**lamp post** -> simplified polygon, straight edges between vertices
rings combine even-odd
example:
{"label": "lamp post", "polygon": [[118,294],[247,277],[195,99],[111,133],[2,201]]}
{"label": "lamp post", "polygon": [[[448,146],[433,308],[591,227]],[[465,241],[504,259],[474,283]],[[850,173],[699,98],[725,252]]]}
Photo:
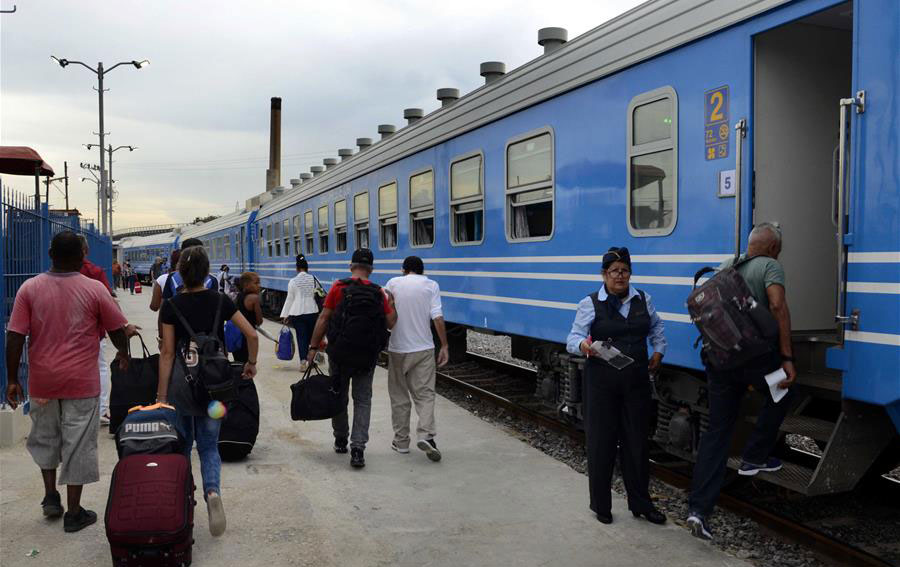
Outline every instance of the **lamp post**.
{"label": "lamp post", "polygon": [[[109,163],[108,174],[108,193],[106,196],[109,200],[108,211],[107,209],[109,233],[112,238],[113,231],[113,208],[112,204],[114,199],[114,180],[112,172],[113,153],[121,149],[127,149],[131,152],[138,148],[136,146],[122,145],[115,148],[114,149],[110,143],[107,150]],[[85,144],[88,150],[92,149],[97,144]]]}
{"label": "lamp post", "polygon": [[72,61],[51,55],[49,56],[63,68],[71,64],[81,65],[95,74],[98,78],[99,112],[100,164],[101,178],[100,182],[101,194],[101,230],[103,234],[108,234],[106,213],[107,207],[107,178],[105,168],[105,156],[104,151],[105,141],[103,95],[103,81],[105,75],[121,65],[132,65],[138,70],[149,64],[149,60],[120,62],[107,69],[103,68],[103,63],[99,62],[96,69],[80,61]]}
{"label": "lamp post", "polygon": [[100,210],[100,204],[101,200],[100,191],[100,180],[92,177],[81,177],[80,180],[81,182],[90,181],[94,182],[97,186],[97,193],[98,197],[97,208],[97,215],[99,220],[101,211]]}

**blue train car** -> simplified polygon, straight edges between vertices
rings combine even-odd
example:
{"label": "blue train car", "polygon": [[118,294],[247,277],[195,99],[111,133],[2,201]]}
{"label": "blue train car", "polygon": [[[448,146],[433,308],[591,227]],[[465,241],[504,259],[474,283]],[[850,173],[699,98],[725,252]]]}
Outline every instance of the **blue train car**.
{"label": "blue train car", "polygon": [[540,371],[538,394],[572,419],[580,418],[580,359],[566,354],[562,346],[579,300],[600,286],[599,259],[608,245],[629,246],[634,263],[633,283],[650,293],[667,328],[667,367],[657,384],[659,410],[656,440],[674,453],[692,457],[707,414],[704,378],[685,302],[695,271],[742,251],[754,223],[777,221],[785,234],[783,255],[799,370],[800,405],[784,424],[785,432],[811,436],[824,450],[815,469],[793,464],[769,480],[809,494],[851,490],[864,475],[897,463],[900,420],[900,192],[898,188],[898,143],[900,5],[892,0],[759,0],[742,2],[738,10],[730,0],[649,2],[573,40],[428,115],[263,206],[249,228],[256,244],[254,268],[275,299],[293,274],[293,255],[302,251],[323,283],[346,274],[351,251],[363,245],[374,250],[378,283],[398,274],[403,257],[413,253],[424,258],[428,275],[441,284],[445,318],[456,325],[511,335],[514,355],[535,361]]}
{"label": "blue train car", "polygon": [[158,257],[167,265],[171,252],[178,247],[180,235],[177,231],[149,236],[143,236],[124,238],[119,244],[120,255],[123,261],[129,262],[137,275],[139,280],[149,284],[151,268]]}

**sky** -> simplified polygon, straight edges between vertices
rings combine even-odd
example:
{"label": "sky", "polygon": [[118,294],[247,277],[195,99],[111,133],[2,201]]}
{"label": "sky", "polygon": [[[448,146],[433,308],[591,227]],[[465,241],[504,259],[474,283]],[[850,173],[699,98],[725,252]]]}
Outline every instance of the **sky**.
{"label": "sky", "polygon": [[[434,94],[439,87],[456,87],[464,94],[483,84],[478,65],[485,61],[504,61],[509,71],[541,55],[536,30],[548,26],[565,27],[573,38],[640,4],[642,0],[457,0],[450,2],[375,0],[341,2],[112,0],[0,0],[2,10],[17,5],[17,13],[0,15],[0,145],[25,145],[36,149],[60,177],[68,160],[70,206],[79,208],[85,218],[97,218],[96,183],[80,181],[79,162],[99,163],[98,150],[88,151],[82,144],[98,143],[98,101],[95,74],[74,64],[61,69],[49,55],[109,67],[121,61],[150,59],[148,67],[121,66],[105,76],[105,127],[108,144],[137,146],[136,151],[117,150],[112,169],[118,192],[113,222],[115,228],[187,222],[200,215],[223,214],[243,207],[245,200],[264,191],[268,158],[270,97],[282,97],[282,185],[354,143],[357,136],[378,139],[377,124],[403,125],[402,109],[417,106],[429,112],[440,105]],[[2,176],[3,186],[33,195],[33,177]],[[49,196],[52,208],[64,208],[63,183],[56,183]]]}

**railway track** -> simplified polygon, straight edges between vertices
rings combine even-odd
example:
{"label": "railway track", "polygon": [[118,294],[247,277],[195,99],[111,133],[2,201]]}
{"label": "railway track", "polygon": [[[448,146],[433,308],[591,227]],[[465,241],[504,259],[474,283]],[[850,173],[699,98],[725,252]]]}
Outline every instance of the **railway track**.
{"label": "railway track", "polygon": [[[535,397],[536,372],[527,368],[470,352],[465,362],[438,369],[438,382],[504,409],[508,413],[570,438],[579,443],[584,443],[584,433],[571,424],[559,418]],[[718,504],[744,517],[752,519],[784,540],[809,548],[816,554],[838,564],[881,567],[895,565],[851,544],[837,540],[828,534],[761,507],[747,500],[723,491]],[[651,473],[665,483],[681,489],[688,489],[691,477],[684,472],[687,463],[681,461],[651,460]]]}

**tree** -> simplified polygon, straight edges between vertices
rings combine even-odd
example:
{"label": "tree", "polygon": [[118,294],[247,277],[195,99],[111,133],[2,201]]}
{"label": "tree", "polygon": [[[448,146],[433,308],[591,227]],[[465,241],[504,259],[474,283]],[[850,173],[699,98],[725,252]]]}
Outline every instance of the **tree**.
{"label": "tree", "polygon": [[202,224],[211,221],[220,217],[220,215],[209,215],[205,217],[195,217],[193,224]]}

